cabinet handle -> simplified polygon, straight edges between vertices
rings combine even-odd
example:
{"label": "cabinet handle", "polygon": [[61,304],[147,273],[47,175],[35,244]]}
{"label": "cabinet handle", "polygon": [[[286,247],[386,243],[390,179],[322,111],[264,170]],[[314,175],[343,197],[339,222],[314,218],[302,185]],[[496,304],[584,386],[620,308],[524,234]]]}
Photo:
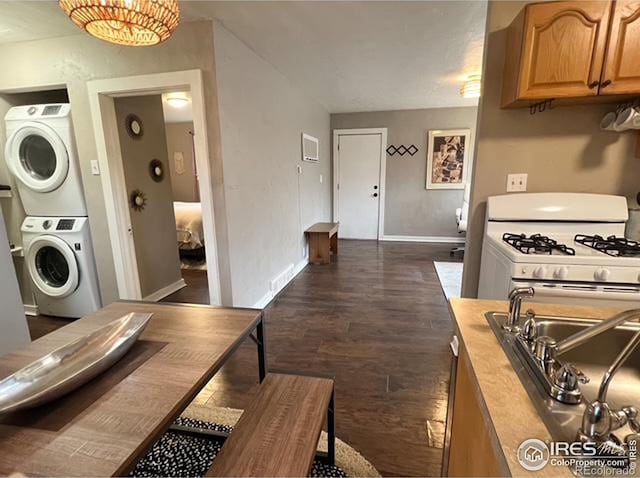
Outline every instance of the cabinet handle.
{"label": "cabinet handle", "polygon": [[599,81],[595,81],[591,82],[588,86],[590,89],[594,89],[595,88],[599,85]]}
{"label": "cabinet handle", "polygon": [[610,80],[606,80],[600,85],[603,89],[604,88],[610,85],[613,82]]}

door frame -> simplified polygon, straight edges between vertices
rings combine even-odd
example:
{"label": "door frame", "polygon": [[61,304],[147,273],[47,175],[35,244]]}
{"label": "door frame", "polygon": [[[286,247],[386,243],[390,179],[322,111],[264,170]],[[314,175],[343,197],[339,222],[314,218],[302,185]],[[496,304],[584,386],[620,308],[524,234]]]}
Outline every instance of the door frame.
{"label": "door frame", "polygon": [[131,222],[129,203],[118,134],[114,100],[118,97],[156,94],[175,89],[190,89],[192,100],[195,157],[200,179],[199,183],[207,267],[208,284],[211,304],[220,306],[221,298],[213,198],[213,186],[208,139],[204,91],[201,69],[180,71],[88,81],[87,86],[104,198],[107,222],[112,250],[119,296],[122,299],[142,300],[142,296]]}
{"label": "door frame", "polygon": [[381,138],[379,181],[379,199],[378,228],[377,239],[382,241],[384,234],[384,218],[385,200],[386,178],[386,168],[387,128],[360,128],[356,129],[334,129],[333,133],[333,216],[334,222],[339,222],[339,152],[338,145],[340,136],[380,134]]}

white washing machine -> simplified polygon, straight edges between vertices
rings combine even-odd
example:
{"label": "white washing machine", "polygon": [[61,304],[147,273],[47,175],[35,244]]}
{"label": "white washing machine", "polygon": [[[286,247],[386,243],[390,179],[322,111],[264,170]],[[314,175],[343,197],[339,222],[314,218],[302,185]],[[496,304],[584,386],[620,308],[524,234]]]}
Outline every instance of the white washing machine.
{"label": "white washing machine", "polygon": [[7,142],[5,148],[5,158],[9,170],[17,180],[18,192],[27,216],[86,216],[87,214],[79,166],[73,134],[70,104],[44,104],[12,107],[5,116],[7,135]]}
{"label": "white washing machine", "polygon": [[90,234],[88,218],[84,217],[27,217],[21,227],[26,262],[30,277],[33,284],[35,297],[40,313],[47,315],[76,318],[85,316],[98,310],[101,306],[96,269]]}

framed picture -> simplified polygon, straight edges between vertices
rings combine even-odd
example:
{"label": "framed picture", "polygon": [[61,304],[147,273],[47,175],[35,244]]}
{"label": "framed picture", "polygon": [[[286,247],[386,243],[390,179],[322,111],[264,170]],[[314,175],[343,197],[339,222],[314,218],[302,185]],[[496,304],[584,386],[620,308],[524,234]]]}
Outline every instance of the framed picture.
{"label": "framed picture", "polygon": [[427,166],[426,171],[426,189],[464,189],[468,166],[468,160],[470,145],[470,129],[458,129],[454,130],[428,130]]}

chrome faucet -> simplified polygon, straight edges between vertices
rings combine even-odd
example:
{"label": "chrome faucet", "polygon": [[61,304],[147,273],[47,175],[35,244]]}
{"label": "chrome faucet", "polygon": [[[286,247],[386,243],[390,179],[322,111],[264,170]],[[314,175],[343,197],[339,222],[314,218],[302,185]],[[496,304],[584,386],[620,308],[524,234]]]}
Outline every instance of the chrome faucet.
{"label": "chrome faucet", "polygon": [[[634,406],[625,406],[617,411],[612,410],[607,402],[607,394],[610,383],[617,372],[640,343],[640,331],[637,331],[604,374],[599,390],[597,399],[588,405],[583,415],[582,426],[578,433],[577,438],[584,442],[594,442],[598,444],[605,443],[614,448],[620,444],[618,439],[612,435],[612,432],[628,424],[635,433],[640,433],[640,422],[637,418],[638,412]],[[640,312],[635,310],[636,314]]]}
{"label": "chrome faucet", "polygon": [[535,293],[534,289],[531,287],[525,287],[523,288],[514,288],[509,294],[509,309],[506,324],[502,327],[506,330],[512,332],[517,332],[519,329],[519,321],[523,297],[533,297]]}
{"label": "chrome faucet", "polygon": [[562,341],[558,342],[555,348],[555,355],[560,355],[586,342],[592,338],[624,323],[636,319],[640,319],[640,309],[633,309],[621,312],[609,318],[568,337]]}
{"label": "chrome faucet", "polygon": [[[617,326],[629,321],[640,318],[640,309],[633,309],[616,314],[610,318],[589,327],[558,342],[551,337],[543,336],[536,339],[534,350],[534,354],[539,361],[546,375],[552,382],[555,388],[552,395],[558,400],[568,403],[579,403],[581,395],[578,383],[588,383],[589,379],[571,363],[567,363],[558,369],[556,358],[560,355]],[[594,414],[600,413],[604,411],[597,404],[594,410]],[[611,378],[606,375],[603,381],[607,387]],[[606,399],[606,389],[605,387],[604,395]],[[613,375],[617,368],[612,371]],[[623,361],[628,357],[624,356]]]}

